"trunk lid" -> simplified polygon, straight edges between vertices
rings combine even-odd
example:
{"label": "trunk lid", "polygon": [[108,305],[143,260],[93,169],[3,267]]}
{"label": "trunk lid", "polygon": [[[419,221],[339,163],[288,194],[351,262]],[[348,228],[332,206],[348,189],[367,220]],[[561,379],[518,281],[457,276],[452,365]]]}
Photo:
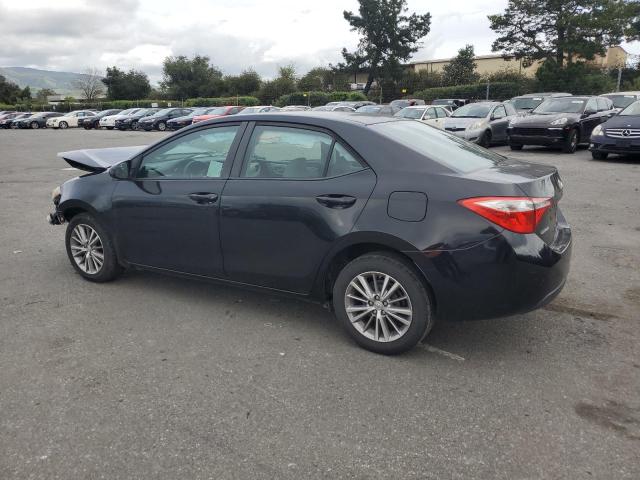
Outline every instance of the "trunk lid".
{"label": "trunk lid", "polygon": [[57,154],[57,156],[65,160],[71,166],[84,171],[93,172],[102,172],[114,165],[130,159],[134,157],[147,147],[145,146],[133,146],[129,147],[117,147],[97,149],[87,149],[63,152]]}

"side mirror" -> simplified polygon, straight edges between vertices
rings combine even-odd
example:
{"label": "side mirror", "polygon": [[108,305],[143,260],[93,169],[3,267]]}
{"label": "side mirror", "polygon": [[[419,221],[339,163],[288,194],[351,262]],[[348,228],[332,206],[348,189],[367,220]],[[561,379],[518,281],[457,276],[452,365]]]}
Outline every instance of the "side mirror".
{"label": "side mirror", "polygon": [[108,171],[110,176],[115,179],[121,180],[125,180],[130,178],[130,173],[131,161],[126,161],[115,165],[111,167]]}
{"label": "side mirror", "polygon": [[583,117],[586,117],[594,114],[598,112],[597,111],[590,109],[586,109],[583,114]]}

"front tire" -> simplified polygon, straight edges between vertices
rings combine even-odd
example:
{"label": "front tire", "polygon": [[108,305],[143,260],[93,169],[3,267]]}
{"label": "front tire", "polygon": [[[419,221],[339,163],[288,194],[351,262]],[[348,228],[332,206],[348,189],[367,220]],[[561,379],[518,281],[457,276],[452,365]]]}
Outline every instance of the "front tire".
{"label": "front tire", "polygon": [[58,126],[58,128],[63,129],[67,129],[68,127],[68,123],[64,121],[61,121]]}
{"label": "front tire", "polygon": [[433,321],[430,297],[423,283],[410,263],[399,257],[382,252],[377,252],[358,257],[346,265],[338,275],[333,287],[333,305],[336,316],[350,335],[361,347],[376,353],[391,355],[403,353],[413,348],[426,336],[433,326]]}
{"label": "front tire", "polygon": [[489,148],[491,146],[492,134],[490,130],[486,130],[482,135],[479,141],[479,145],[485,148]]}
{"label": "front tire", "polygon": [[70,261],[75,270],[83,277],[88,280],[101,283],[113,280],[120,274],[122,269],[118,263],[112,240],[106,230],[90,214],[82,213],[73,217],[67,227],[65,238],[66,250]]}
{"label": "front tire", "polygon": [[166,129],[166,123],[164,121],[160,121],[157,125],[157,129],[160,131],[165,131]]}
{"label": "front tire", "polygon": [[34,121],[34,122],[31,123],[30,128],[33,129],[38,129],[40,128],[39,123]]}
{"label": "front tire", "polygon": [[608,153],[604,152],[596,151],[592,151],[591,154],[592,154],[592,158],[596,160],[606,160],[608,157]]}
{"label": "front tire", "polygon": [[569,153],[573,154],[577,150],[578,140],[578,132],[574,127],[570,132],[564,142],[562,149],[564,153]]}

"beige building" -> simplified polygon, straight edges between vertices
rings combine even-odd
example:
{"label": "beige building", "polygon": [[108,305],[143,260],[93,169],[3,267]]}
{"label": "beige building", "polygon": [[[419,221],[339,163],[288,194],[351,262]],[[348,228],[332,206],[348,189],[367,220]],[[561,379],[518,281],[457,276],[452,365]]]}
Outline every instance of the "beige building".
{"label": "beige building", "polygon": [[[475,60],[477,67],[477,72],[481,75],[494,73],[508,69],[519,72],[531,77],[534,76],[542,61],[537,61],[528,66],[524,64],[523,60],[518,60],[512,57],[506,59],[500,54],[476,56]],[[627,52],[620,46],[608,47],[605,56],[596,56],[590,63],[597,65],[604,68],[617,68],[626,64],[627,60]],[[449,64],[453,58],[441,59],[410,62],[407,66],[417,72],[424,70],[431,72],[442,72],[445,65]]]}

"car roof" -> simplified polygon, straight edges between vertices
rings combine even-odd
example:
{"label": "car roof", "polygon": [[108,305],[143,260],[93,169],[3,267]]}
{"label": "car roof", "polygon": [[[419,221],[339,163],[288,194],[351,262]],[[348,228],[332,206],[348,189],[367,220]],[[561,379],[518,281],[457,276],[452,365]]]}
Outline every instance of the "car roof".
{"label": "car roof", "polygon": [[[346,114],[342,113],[305,111],[304,112],[296,111],[278,111],[258,114],[247,114],[242,116],[242,121],[265,121],[289,123],[287,122],[327,127],[331,124],[345,124],[365,126],[392,121],[405,121],[391,117],[383,117],[364,114],[350,113]],[[228,116],[209,120],[195,125],[205,125],[221,123],[230,123],[237,122],[238,117],[232,116]]]}
{"label": "car roof", "polygon": [[604,94],[599,95],[601,96],[618,95],[640,95],[640,91],[625,91],[621,92],[612,92]]}

